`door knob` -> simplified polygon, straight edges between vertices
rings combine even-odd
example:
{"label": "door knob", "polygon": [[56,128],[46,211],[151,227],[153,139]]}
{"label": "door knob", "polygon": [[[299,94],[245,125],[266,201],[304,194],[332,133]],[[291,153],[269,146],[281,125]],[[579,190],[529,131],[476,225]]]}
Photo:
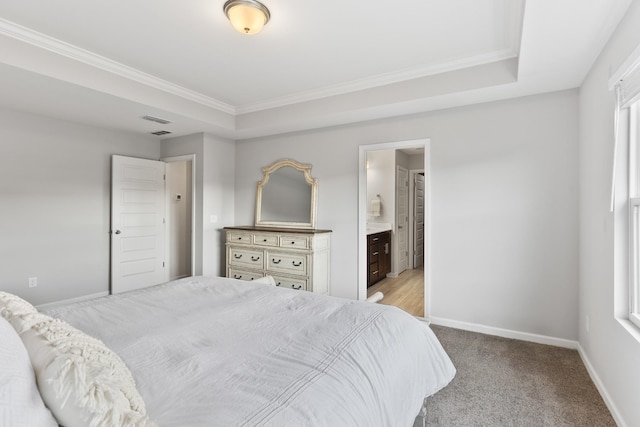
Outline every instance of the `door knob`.
{"label": "door knob", "polygon": [[121,231],[119,230],[115,230],[115,234],[121,234]]}

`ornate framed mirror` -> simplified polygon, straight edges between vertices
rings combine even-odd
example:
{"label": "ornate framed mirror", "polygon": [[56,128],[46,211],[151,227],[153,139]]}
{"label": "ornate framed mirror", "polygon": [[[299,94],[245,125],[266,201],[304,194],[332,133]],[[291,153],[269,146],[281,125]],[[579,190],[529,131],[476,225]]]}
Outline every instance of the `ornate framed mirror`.
{"label": "ornate framed mirror", "polygon": [[255,225],[265,227],[297,228],[314,229],[316,222],[317,185],[317,180],[311,176],[311,165],[300,163],[294,160],[285,159],[263,168],[263,179],[257,184],[256,199],[256,210]]}

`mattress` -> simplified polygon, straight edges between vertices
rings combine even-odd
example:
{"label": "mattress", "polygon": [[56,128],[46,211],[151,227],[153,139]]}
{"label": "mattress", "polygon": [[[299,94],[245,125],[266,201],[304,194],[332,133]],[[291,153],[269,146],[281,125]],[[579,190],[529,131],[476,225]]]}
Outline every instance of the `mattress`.
{"label": "mattress", "polygon": [[101,340],[121,357],[132,373],[151,419],[162,427],[181,426],[315,426],[411,426],[425,399],[448,384],[455,374],[455,368],[435,336],[427,325],[398,308],[279,288],[269,285],[215,277],[191,277],[144,289],[43,310],[46,314],[63,319],[79,329]]}

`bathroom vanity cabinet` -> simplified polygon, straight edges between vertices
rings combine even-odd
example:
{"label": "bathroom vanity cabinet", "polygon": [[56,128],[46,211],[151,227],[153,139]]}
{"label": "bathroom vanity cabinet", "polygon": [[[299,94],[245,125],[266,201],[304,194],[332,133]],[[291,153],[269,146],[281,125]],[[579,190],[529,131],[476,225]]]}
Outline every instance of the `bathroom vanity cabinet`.
{"label": "bathroom vanity cabinet", "polygon": [[367,286],[369,287],[384,278],[391,270],[391,230],[379,232],[367,235],[367,253],[368,277]]}

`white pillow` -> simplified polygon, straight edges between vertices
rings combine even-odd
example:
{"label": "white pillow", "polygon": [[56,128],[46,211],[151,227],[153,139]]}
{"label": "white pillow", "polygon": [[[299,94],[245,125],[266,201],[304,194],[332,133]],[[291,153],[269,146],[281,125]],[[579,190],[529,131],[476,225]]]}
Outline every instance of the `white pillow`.
{"label": "white pillow", "polygon": [[252,280],[252,282],[257,283],[271,285],[276,285],[275,279],[272,276],[268,275],[257,279]]}
{"label": "white pillow", "polygon": [[20,316],[22,324],[13,326],[18,330],[29,354],[42,398],[60,423],[66,427],[149,426],[156,425],[147,418],[144,403],[136,388],[132,375],[121,359],[100,341],[85,334],[61,320],[52,318],[40,313],[33,313]]}
{"label": "white pillow", "polygon": [[27,351],[19,336],[14,329],[4,318],[0,317],[0,424],[8,426],[59,426],[51,413],[45,405],[39,393],[34,374]]}

